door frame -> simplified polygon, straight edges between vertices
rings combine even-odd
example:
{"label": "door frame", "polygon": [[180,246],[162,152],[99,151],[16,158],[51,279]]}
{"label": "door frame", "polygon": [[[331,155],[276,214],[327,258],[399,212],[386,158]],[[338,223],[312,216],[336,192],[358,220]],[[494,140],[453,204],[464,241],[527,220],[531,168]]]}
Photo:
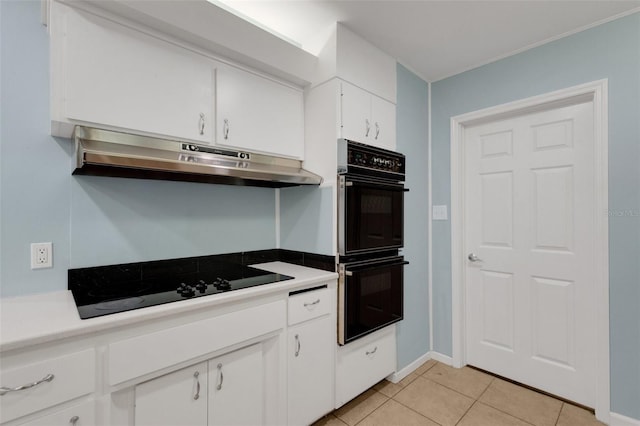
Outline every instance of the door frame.
{"label": "door frame", "polygon": [[466,275],[464,246],[465,226],[465,154],[464,149],[465,127],[575,104],[592,101],[594,117],[594,169],[596,184],[594,190],[596,210],[595,219],[595,233],[596,243],[595,252],[596,266],[595,284],[597,305],[596,320],[596,401],[595,405],[596,416],[599,420],[608,422],[610,413],[609,295],[608,204],[608,80],[604,79],[540,95],[452,117],[450,121],[451,129],[450,150],[451,158],[451,262],[452,284],[452,357],[454,367],[466,366],[466,302],[465,298],[466,284]]}

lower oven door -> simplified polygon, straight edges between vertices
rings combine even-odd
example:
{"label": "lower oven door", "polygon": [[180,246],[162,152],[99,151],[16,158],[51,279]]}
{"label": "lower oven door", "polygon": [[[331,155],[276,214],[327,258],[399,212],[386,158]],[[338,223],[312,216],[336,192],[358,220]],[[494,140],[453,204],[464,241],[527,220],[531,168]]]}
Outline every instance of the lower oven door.
{"label": "lower oven door", "polygon": [[338,292],[338,343],[342,345],[403,319],[403,269],[407,262],[401,256],[379,259],[375,259],[339,265],[340,278]]}

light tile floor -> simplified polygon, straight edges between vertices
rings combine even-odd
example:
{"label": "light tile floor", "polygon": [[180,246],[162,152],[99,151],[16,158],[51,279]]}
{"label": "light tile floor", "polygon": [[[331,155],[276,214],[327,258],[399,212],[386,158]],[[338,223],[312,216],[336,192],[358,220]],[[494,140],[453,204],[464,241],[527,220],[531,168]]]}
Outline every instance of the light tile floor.
{"label": "light tile floor", "polygon": [[316,422],[313,426],[411,426],[415,425],[440,426],[589,426],[602,425],[591,412],[548,396],[500,379],[468,367],[458,369],[430,360],[397,384],[383,380],[344,406]]}

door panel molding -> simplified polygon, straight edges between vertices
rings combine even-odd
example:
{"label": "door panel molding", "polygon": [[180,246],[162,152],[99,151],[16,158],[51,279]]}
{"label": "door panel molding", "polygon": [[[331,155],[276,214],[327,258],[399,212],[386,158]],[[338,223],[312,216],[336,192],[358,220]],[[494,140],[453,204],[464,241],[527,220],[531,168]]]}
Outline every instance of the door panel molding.
{"label": "door panel molding", "polygon": [[[464,242],[465,180],[465,153],[463,147],[466,128],[471,126],[592,101],[594,125],[594,147],[593,158],[594,164],[596,216],[595,231],[596,247],[595,251],[596,265],[595,287],[597,292],[596,367],[596,417],[607,424],[610,420],[609,327],[609,261],[608,236],[608,198],[608,79],[596,81],[488,108],[452,117],[450,121],[451,138],[450,142],[451,164],[452,280],[452,360],[455,367],[466,366],[466,338],[465,319],[466,305],[465,296],[466,282]],[[555,146],[541,148],[550,149],[559,149]]]}

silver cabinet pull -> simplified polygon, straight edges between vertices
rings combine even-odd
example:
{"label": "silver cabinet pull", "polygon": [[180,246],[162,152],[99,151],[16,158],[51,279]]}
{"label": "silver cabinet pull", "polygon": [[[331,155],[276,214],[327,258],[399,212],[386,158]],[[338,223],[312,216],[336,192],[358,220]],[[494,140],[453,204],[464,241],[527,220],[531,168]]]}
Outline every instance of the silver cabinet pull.
{"label": "silver cabinet pull", "polygon": [[297,333],[295,336],[296,343],[297,347],[296,345],[295,357],[298,357],[301,349],[301,345],[300,341],[299,336]]}
{"label": "silver cabinet pull", "polygon": [[223,124],[223,136],[225,140],[227,140],[229,135],[229,123],[228,119],[224,119]]}
{"label": "silver cabinet pull", "polygon": [[194,377],[196,380],[196,392],[193,398],[194,400],[198,400],[199,398],[200,388],[199,375],[199,371],[197,371],[194,373]]}
{"label": "silver cabinet pull", "polygon": [[376,131],[375,135],[375,139],[377,140],[380,132],[380,128],[378,122],[376,122],[375,125]]}
{"label": "silver cabinet pull", "polygon": [[79,416],[74,416],[70,418],[69,423],[70,425],[75,426],[79,420]]}
{"label": "silver cabinet pull", "polygon": [[377,350],[377,346],[371,351],[367,351],[366,354],[368,356],[375,354]]}
{"label": "silver cabinet pull", "polygon": [[472,262],[481,262],[484,261],[473,253],[470,253],[468,256],[468,260]]}
{"label": "silver cabinet pull", "polygon": [[221,391],[224,379],[224,378],[222,370],[222,363],[220,363],[217,365],[218,375],[218,383],[216,389]]}
{"label": "silver cabinet pull", "polygon": [[200,113],[199,127],[199,131],[200,135],[204,135],[205,123],[205,117],[204,113]]}
{"label": "silver cabinet pull", "polygon": [[368,137],[370,130],[370,124],[369,119],[365,119],[366,128],[365,137]]}
{"label": "silver cabinet pull", "polygon": [[304,303],[304,307],[307,307],[316,305],[320,303],[320,298],[319,298],[313,302],[308,303]]}
{"label": "silver cabinet pull", "polygon": [[41,379],[37,381],[16,387],[12,388],[4,387],[0,387],[0,396],[7,394],[5,393],[20,391],[28,389],[39,385],[45,382],[51,382],[54,378],[54,374],[48,374]]}

